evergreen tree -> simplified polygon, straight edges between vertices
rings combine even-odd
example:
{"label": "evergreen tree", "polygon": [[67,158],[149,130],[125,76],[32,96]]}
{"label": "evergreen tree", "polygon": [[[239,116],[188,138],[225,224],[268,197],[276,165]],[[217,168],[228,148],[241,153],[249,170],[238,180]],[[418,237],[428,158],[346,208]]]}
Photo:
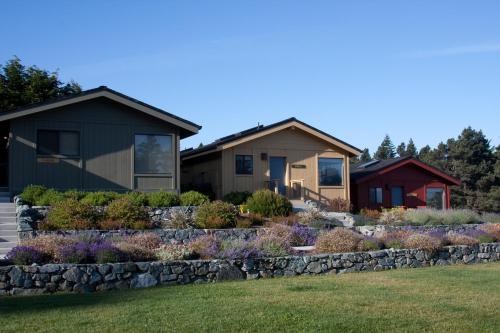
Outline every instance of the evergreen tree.
{"label": "evergreen tree", "polygon": [[27,105],[32,103],[41,102],[54,98],[81,92],[80,86],[74,82],[64,84],[59,80],[57,72],[50,72],[40,69],[35,66],[25,67],[19,58],[16,57],[11,60],[7,61],[4,66],[0,65],[0,110],[4,111],[13,109],[17,107]]}
{"label": "evergreen tree", "polygon": [[417,149],[411,137],[410,139],[407,146],[406,147],[406,155],[408,156],[417,157]]}
{"label": "evergreen tree", "polygon": [[407,155],[406,152],[406,146],[404,142],[403,142],[397,147],[396,151],[399,157],[402,157]]}
{"label": "evergreen tree", "polygon": [[380,160],[384,160],[388,159],[393,158],[396,156],[395,148],[389,136],[389,135],[386,134],[381,144],[378,148],[374,156],[375,159]]}
{"label": "evergreen tree", "polygon": [[365,163],[371,160],[372,160],[372,158],[371,156],[368,148],[365,148],[362,153],[359,157],[359,161],[363,163]]}
{"label": "evergreen tree", "polygon": [[447,145],[448,151],[446,168],[449,173],[461,180],[462,184],[458,189],[453,189],[453,200],[456,206],[470,208],[480,210],[492,210],[495,208],[489,203],[488,195],[496,184],[495,169],[497,158],[493,151],[489,141],[481,131],[476,131],[469,127],[462,131],[457,140],[452,139],[448,140]]}

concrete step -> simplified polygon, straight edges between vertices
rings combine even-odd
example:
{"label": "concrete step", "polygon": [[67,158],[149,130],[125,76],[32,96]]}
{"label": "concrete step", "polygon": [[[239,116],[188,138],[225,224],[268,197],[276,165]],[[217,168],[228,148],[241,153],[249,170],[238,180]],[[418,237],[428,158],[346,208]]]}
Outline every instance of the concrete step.
{"label": "concrete step", "polygon": [[17,239],[13,239],[15,240],[1,241],[0,239],[0,249],[10,249],[16,246],[17,244]]}
{"label": "concrete step", "polygon": [[17,232],[15,232],[15,234],[8,236],[10,235],[4,235],[0,236],[0,243],[0,247],[2,246],[1,244],[6,243],[13,242],[17,242],[18,240]]}
{"label": "concrete step", "polygon": [[0,224],[0,238],[3,234],[4,236],[4,231],[9,231],[13,230],[16,231],[17,229],[17,225],[15,224]]}
{"label": "concrete step", "polygon": [[16,217],[6,217],[4,218],[0,218],[0,223],[15,223],[13,224],[17,223],[17,221]]}
{"label": "concrete step", "polygon": [[4,208],[0,207],[0,214],[4,213],[9,214],[16,214],[16,208],[14,207],[6,207]]}
{"label": "concrete step", "polygon": [[0,230],[0,239],[5,239],[7,237],[16,237],[17,239],[17,230]]}
{"label": "concrete step", "polygon": [[11,203],[10,197],[0,197],[0,203]]}
{"label": "concrete step", "polygon": [[14,217],[14,218],[16,217],[16,213],[15,210],[11,211],[1,211],[0,209],[0,221],[3,218],[7,218]]}

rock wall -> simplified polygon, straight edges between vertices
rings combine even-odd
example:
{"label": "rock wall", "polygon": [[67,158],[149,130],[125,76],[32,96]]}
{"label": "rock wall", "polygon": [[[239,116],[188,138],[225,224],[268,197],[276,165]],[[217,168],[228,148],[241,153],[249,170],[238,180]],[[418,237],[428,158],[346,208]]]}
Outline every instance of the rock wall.
{"label": "rock wall", "polygon": [[41,266],[0,266],[0,295],[38,294],[57,291],[88,292],[118,289],[141,288],[162,285],[214,282],[228,280],[268,278],[272,277],[302,275],[331,274],[364,271],[375,271],[404,268],[412,268],[437,265],[466,264],[500,261],[500,243],[489,243],[476,246],[450,246],[432,255],[420,250],[384,250],[369,252],[264,258],[231,261],[223,260],[204,260],[102,264],[73,265],[69,264],[49,264]]}
{"label": "rock wall", "polygon": [[376,236],[381,234],[385,232],[400,230],[407,230],[421,232],[441,232],[446,233],[450,231],[461,232],[477,229],[481,224],[466,224],[462,225],[434,225],[412,226],[387,226],[383,225],[367,226],[357,226],[353,228],[362,234],[369,236]]}
{"label": "rock wall", "polygon": [[218,239],[225,240],[234,240],[238,239],[245,240],[249,240],[255,238],[260,229],[252,228],[246,229],[161,229],[139,230],[114,230],[110,231],[102,230],[54,231],[38,231],[34,230],[25,232],[19,232],[19,240],[36,237],[42,235],[53,235],[76,236],[86,236],[99,237],[103,239],[110,239],[116,236],[123,236],[144,233],[157,233],[163,241],[168,244],[173,243],[187,243],[196,238],[203,235],[215,235]]}

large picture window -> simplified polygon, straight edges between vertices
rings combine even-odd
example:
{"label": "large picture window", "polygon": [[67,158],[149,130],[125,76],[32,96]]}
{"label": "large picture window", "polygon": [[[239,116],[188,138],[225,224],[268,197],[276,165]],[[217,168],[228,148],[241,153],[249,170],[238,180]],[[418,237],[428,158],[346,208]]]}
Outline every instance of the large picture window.
{"label": "large picture window", "polygon": [[253,156],[251,155],[236,155],[235,158],[235,173],[238,175],[252,175],[253,173]]}
{"label": "large picture window", "polygon": [[134,161],[136,175],[137,174],[162,174],[171,172],[170,168],[172,160],[172,136],[168,135],[152,135],[140,134],[135,136]]}
{"label": "large picture window", "polygon": [[37,135],[37,153],[40,155],[52,155],[75,156],[80,156],[80,133],[76,131],[48,130],[38,130]]}
{"label": "large picture window", "polygon": [[343,159],[337,158],[319,158],[318,161],[319,186],[343,186]]}

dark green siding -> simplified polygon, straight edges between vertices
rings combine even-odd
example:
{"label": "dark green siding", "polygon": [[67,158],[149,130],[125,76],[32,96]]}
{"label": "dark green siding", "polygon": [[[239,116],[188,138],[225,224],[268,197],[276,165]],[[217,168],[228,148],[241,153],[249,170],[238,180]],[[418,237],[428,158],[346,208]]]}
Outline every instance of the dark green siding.
{"label": "dark green siding", "polygon": [[[140,190],[178,190],[177,165],[176,161],[179,153],[177,148],[178,132],[177,127],[133,109],[105,98],[101,98],[11,120],[11,128],[12,138],[9,156],[9,187],[12,192],[17,192],[30,184],[41,184],[51,188],[64,189],[73,188],[87,190],[114,190],[123,191],[135,189]],[[170,167],[169,173],[144,179],[143,175],[133,175],[133,158],[134,134],[173,135],[173,149],[172,160],[167,163]],[[36,134],[39,129],[75,130],[80,132],[80,158],[40,159],[36,152]]]}

